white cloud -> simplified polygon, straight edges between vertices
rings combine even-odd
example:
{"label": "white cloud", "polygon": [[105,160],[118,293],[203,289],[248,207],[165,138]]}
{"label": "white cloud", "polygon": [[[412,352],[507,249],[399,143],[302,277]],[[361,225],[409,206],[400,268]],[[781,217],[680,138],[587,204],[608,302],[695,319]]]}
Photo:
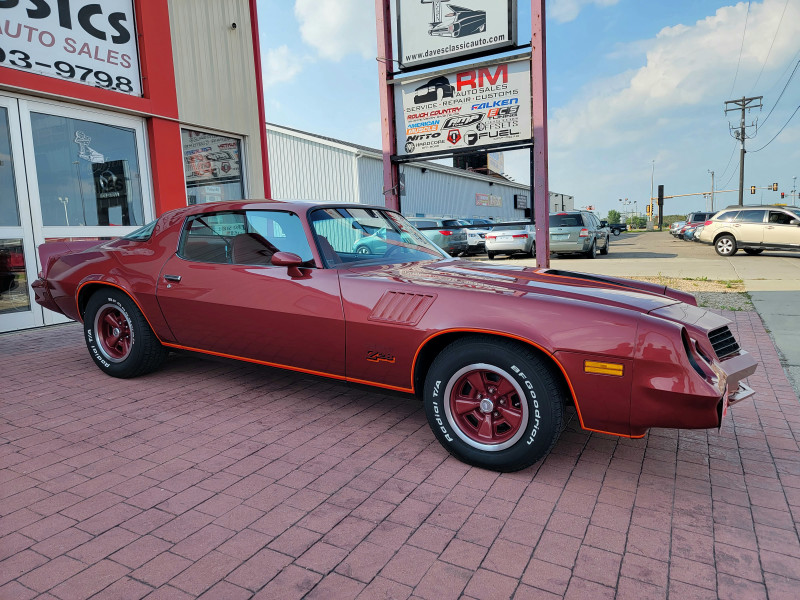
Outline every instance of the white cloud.
{"label": "white cloud", "polygon": [[295,15],[300,23],[300,29],[303,40],[317,51],[322,58],[338,61],[350,54],[359,54],[365,58],[376,57],[376,24],[373,0],[296,0]]}
{"label": "white cloud", "polygon": [[[775,85],[797,50],[796,40],[800,37],[800,4],[790,1],[777,38],[775,34],[786,0],[766,0],[752,3],[736,86],[731,90],[738,63],[747,6],[746,2],[718,9],[715,14],[688,26],[681,24],[663,29],[654,39],[630,45],[635,48],[647,47],[645,67],[607,79],[590,82],[569,104],[550,110],[550,185],[581,200],[599,192],[608,196],[649,195],[651,159],[656,159],[656,177],[671,183],[674,193],[698,190],[674,188],[705,185],[706,169],[717,169],[718,178],[727,161],[733,143],[728,134],[728,120],[724,113],[724,102],[736,97],[764,95],[765,112],[751,114],[750,120],[760,117],[762,122],[786,81],[786,75]],[[797,104],[789,89],[768,125],[747,148],[756,148],[769,141]],[[767,153],[748,155],[747,177],[758,177],[759,163],[768,163]],[[752,88],[769,53],[769,58],[757,89]],[[778,170],[778,165],[762,164],[763,171]],[[697,171],[696,182],[685,175]],[[781,137],[789,140],[792,132],[787,130]],[[726,178],[736,169],[733,163]],[[738,122],[737,115],[732,115],[730,121]]]}
{"label": "white cloud", "polygon": [[603,7],[616,5],[620,0],[552,0],[550,7],[547,12],[547,17],[552,18],[557,22],[563,23],[572,21],[577,18],[581,11],[585,6],[594,4]]}
{"label": "white cloud", "polygon": [[268,88],[277,84],[291,81],[302,71],[303,67],[304,59],[300,57],[289,49],[287,45],[283,45],[277,48],[268,49],[263,58],[263,64],[264,86]]}

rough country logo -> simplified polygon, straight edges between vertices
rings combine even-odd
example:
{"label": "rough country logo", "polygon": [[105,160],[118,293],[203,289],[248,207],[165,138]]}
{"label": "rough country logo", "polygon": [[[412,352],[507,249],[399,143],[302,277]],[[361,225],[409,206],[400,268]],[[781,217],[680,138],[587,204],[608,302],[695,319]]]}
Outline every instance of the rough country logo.
{"label": "rough country logo", "polygon": [[451,12],[444,16],[454,18],[450,23],[443,23],[442,4],[452,0],[421,0],[421,4],[432,4],[432,19],[429,25],[428,34],[435,37],[451,37],[456,38],[483,33],[486,29],[486,12],[465,7],[452,5],[449,8]]}

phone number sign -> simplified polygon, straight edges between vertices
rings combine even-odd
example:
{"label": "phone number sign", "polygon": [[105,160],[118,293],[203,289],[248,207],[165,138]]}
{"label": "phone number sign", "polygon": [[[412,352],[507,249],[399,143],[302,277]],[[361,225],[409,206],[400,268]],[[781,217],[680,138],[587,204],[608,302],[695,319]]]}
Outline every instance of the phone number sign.
{"label": "phone number sign", "polygon": [[66,80],[137,96],[141,96],[141,82],[137,47],[133,0],[105,0],[101,2],[89,0],[0,0],[0,66]]}
{"label": "phone number sign", "polygon": [[532,139],[531,120],[532,105],[530,64],[527,59],[462,68],[458,71],[435,73],[403,82],[395,86],[395,98],[398,153],[406,156],[449,153],[457,150],[490,146],[516,146]]}

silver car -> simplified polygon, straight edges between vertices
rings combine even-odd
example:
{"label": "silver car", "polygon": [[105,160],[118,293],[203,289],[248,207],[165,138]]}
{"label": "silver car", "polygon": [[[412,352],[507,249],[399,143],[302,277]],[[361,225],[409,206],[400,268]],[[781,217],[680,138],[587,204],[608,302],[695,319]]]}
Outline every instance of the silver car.
{"label": "silver car", "polygon": [[703,230],[696,236],[699,242],[714,245],[716,252],[723,257],[733,256],[740,249],[750,255],[757,255],[767,250],[800,250],[800,208],[785,206],[758,205],[760,206],[732,206],[719,212],[705,222]]}
{"label": "silver car", "polygon": [[497,254],[506,254],[510,256],[517,253],[524,253],[531,257],[535,257],[535,226],[532,224],[513,224],[509,225],[497,225],[492,228],[491,232],[486,234],[486,249],[489,259],[494,259]]}
{"label": "silver car", "polygon": [[587,211],[550,213],[549,217],[550,233],[550,252],[556,254],[572,254],[579,253],[583,254],[588,258],[595,258],[598,252],[603,255],[608,254],[610,243],[610,231],[608,227],[603,227],[598,217]]}
{"label": "silver car", "polygon": [[[408,221],[418,229],[429,239],[452,256],[457,256],[460,254],[466,254],[468,250],[467,233],[460,225],[453,225],[458,221],[451,219],[441,219],[409,217]],[[445,225],[446,222],[452,224],[450,225]]]}

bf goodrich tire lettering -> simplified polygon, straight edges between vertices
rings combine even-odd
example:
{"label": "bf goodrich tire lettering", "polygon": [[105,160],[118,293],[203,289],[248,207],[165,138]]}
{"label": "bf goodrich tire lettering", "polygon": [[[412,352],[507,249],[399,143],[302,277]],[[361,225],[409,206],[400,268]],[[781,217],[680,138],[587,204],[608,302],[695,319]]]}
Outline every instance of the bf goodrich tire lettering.
{"label": "bf goodrich tire lettering", "polygon": [[159,368],[169,353],[160,343],[136,304],[122,291],[107,287],[94,293],[87,304],[84,316],[84,331],[87,347],[92,358],[99,368],[109,375],[120,378],[130,378],[151,372]]}
{"label": "bf goodrich tire lettering", "polygon": [[452,343],[439,354],[432,364],[425,381],[424,405],[429,424],[440,443],[452,454],[464,462],[484,468],[506,472],[515,471],[528,467],[547,455],[555,443],[563,425],[564,413],[564,388],[552,365],[528,347],[518,342],[485,336],[469,336]]}

